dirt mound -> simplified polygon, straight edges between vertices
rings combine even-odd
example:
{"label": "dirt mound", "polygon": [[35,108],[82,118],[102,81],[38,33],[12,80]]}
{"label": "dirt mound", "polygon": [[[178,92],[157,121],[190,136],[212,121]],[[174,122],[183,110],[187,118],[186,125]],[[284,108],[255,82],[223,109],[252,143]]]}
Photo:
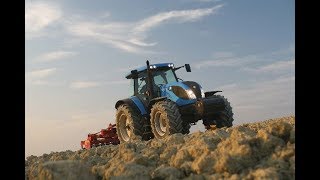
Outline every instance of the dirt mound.
{"label": "dirt mound", "polygon": [[225,128],[202,132],[197,132],[189,135],[175,134],[163,140],[137,141],[123,144],[98,147],[90,150],[67,151],[61,152],[54,152],[37,157],[35,156],[28,156],[25,165],[25,169],[26,179],[120,179],[212,179],[254,179],[258,178],[267,179],[295,179],[295,117],[291,116],[255,123],[245,124],[229,128]]}

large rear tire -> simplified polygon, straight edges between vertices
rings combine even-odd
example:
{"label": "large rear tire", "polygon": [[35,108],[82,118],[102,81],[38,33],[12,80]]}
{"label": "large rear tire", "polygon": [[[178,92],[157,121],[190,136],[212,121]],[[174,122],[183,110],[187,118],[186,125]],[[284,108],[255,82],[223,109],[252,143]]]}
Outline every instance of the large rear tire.
{"label": "large rear tire", "polygon": [[138,111],[129,106],[125,104],[122,104],[124,105],[120,105],[117,109],[116,116],[116,125],[118,138],[120,141],[120,143],[125,142],[127,142],[133,139],[136,139],[137,136],[141,136],[142,140],[147,140],[146,134],[150,135],[149,134],[145,132],[143,117],[140,115]]}
{"label": "large rear tire", "polygon": [[209,125],[216,125],[217,128],[227,127],[231,127],[233,124],[234,118],[233,120],[233,115],[232,108],[229,101],[224,96],[220,95],[214,95],[211,97],[218,98],[216,97],[221,98],[224,100],[225,108],[224,110],[220,112],[216,115],[210,118],[205,118],[203,119],[203,123],[207,129],[211,126]]}
{"label": "large rear tire", "polygon": [[172,134],[179,133],[183,133],[183,127],[181,115],[177,106],[174,102],[167,100],[165,101],[161,101],[154,104],[151,110],[150,117],[152,131],[154,135],[154,137],[158,139],[162,139]]}

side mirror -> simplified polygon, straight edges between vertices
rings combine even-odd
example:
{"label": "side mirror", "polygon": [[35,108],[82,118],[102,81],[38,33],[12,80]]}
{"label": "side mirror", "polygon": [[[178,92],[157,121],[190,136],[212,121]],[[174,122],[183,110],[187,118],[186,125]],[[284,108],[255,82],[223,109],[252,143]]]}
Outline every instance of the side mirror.
{"label": "side mirror", "polygon": [[185,64],[185,67],[187,72],[191,72],[191,68],[189,64]]}

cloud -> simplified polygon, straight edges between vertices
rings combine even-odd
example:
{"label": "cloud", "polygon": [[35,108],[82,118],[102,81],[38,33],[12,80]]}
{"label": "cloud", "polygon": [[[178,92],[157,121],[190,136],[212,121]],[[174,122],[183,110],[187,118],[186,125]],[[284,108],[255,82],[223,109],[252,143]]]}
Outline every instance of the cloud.
{"label": "cloud", "polygon": [[73,36],[77,36],[86,39],[108,44],[115,48],[120,49],[127,52],[136,53],[142,53],[146,52],[146,51],[129,41],[129,33],[131,25],[130,24],[122,23],[116,23],[102,24],[98,22],[80,22],[78,23],[70,24],[67,28],[67,29]]}
{"label": "cloud", "polygon": [[70,84],[70,88],[76,89],[80,89],[89,88],[96,87],[101,85],[101,83],[92,81],[75,81],[77,82],[73,82]]}
{"label": "cloud", "polygon": [[75,89],[81,89],[90,88],[106,85],[116,85],[129,84],[129,81],[127,80],[119,80],[115,81],[75,81],[70,84],[70,88]]}
{"label": "cloud", "polygon": [[218,9],[222,8],[224,4],[221,4],[211,8],[188,10],[172,11],[160,13],[153,16],[147,18],[137,23],[137,24],[134,29],[134,32],[137,33],[141,32],[145,32],[155,27],[170,21],[184,22],[193,21],[199,20],[201,17],[208,16],[208,15],[216,13]]}
{"label": "cloud", "polygon": [[106,85],[111,85],[109,84],[118,85],[125,84],[129,84],[130,81],[126,79],[127,80],[123,80],[111,81],[105,82]]}
{"label": "cloud", "polygon": [[[272,72],[281,71],[289,69],[293,69],[295,64],[294,59],[294,48],[291,44],[290,47],[285,49],[280,49],[282,50],[266,53],[256,54],[241,56],[237,56],[233,53],[228,51],[224,51],[216,52],[212,53],[212,57],[211,60],[205,60],[199,61],[193,66],[197,69],[212,67],[241,67],[241,70],[249,71],[254,72]],[[258,63],[269,63],[263,66],[257,68],[249,67],[255,65]],[[286,61],[280,60],[280,58],[285,58],[287,59],[292,58],[292,60]],[[270,65],[269,61],[273,62]]]}
{"label": "cloud", "polygon": [[290,44],[288,48],[283,49],[275,51],[270,54],[274,55],[291,55],[293,54],[294,56],[295,52],[295,44]]}
{"label": "cloud", "polygon": [[[223,57],[212,60],[200,61],[196,64],[195,63],[195,68],[198,69],[212,67],[226,67],[241,66],[252,62],[259,61],[261,60],[255,55],[247,55],[249,56],[239,57],[232,57],[226,56],[228,57]],[[230,53],[229,55],[231,55]]]}
{"label": "cloud", "polygon": [[62,12],[57,5],[50,3],[50,4],[43,2],[34,2],[26,4],[25,13],[25,30],[27,37],[37,36],[41,31],[55,22],[59,20],[62,16]]}
{"label": "cloud", "polygon": [[34,70],[36,71],[27,72],[26,77],[28,77],[32,79],[42,79],[47,77],[55,73],[57,69],[55,68],[46,68],[48,69]]}
{"label": "cloud", "polygon": [[41,62],[46,62],[55,61],[57,60],[69,58],[78,54],[75,52],[69,51],[65,51],[59,50],[61,51],[56,51],[47,53],[39,56],[36,60],[36,61]]}
{"label": "cloud", "polygon": [[32,84],[37,85],[50,85],[50,83],[48,81],[44,80],[36,80],[32,82]]}
{"label": "cloud", "polygon": [[295,60],[293,59],[294,60],[284,61],[277,61],[273,63],[263,66],[259,67],[255,69],[251,68],[247,68],[248,71],[257,72],[257,73],[266,72],[283,72],[289,70],[294,70],[295,68]]}
{"label": "cloud", "polygon": [[[293,114],[295,109],[295,77],[291,75],[289,76],[281,76],[274,79],[262,81],[262,80],[245,85],[241,84],[237,84],[223,85],[215,89],[223,90],[222,95],[228,98],[233,108],[233,111],[235,115],[235,123],[239,124],[242,122],[246,122],[254,120],[258,120],[262,118],[269,118],[282,116],[286,115]],[[230,88],[223,88],[228,86]],[[277,111],[273,110],[277,109]]]}
{"label": "cloud", "polygon": [[164,12],[151,16],[135,22],[102,22],[98,20],[94,21],[72,21],[66,24],[66,28],[69,33],[74,36],[86,39],[108,44],[115,48],[122,50],[126,52],[134,53],[138,54],[149,53],[155,53],[145,48],[148,47],[154,46],[158,43],[154,42],[148,42],[144,41],[148,38],[147,33],[151,29],[170,22],[182,23],[187,22],[193,22],[199,20],[203,17],[209,15],[214,14],[224,5],[217,5],[211,8],[207,8],[188,10],[180,10]]}
{"label": "cloud", "polygon": [[129,40],[130,43],[140,46],[153,46],[157,44],[158,43],[147,43],[140,40],[140,39],[133,38]]}
{"label": "cloud", "polygon": [[59,85],[55,83],[51,83],[44,78],[46,78],[56,73],[57,69],[58,68],[45,68],[47,69],[43,69],[31,71],[26,73],[26,82],[35,85]]}
{"label": "cloud", "polygon": [[[210,8],[203,8],[187,10],[175,10],[166,12],[162,12],[146,18],[133,22],[111,22],[108,17],[111,16],[109,12],[104,13],[93,20],[83,20],[83,16],[76,15],[68,16],[68,18],[62,18],[63,13],[60,8],[56,4],[41,2],[34,2],[26,4],[25,22],[26,20],[26,35],[27,39],[44,35],[48,35],[48,27],[52,25],[61,25],[61,28],[73,36],[84,39],[108,44],[114,48],[116,48],[126,52],[138,54],[156,53],[145,48],[155,46],[158,42],[147,42],[148,34],[146,33],[152,29],[167,23],[181,23],[197,21],[206,16],[214,14],[225,5],[221,4]],[[48,57],[49,61],[53,58]]]}

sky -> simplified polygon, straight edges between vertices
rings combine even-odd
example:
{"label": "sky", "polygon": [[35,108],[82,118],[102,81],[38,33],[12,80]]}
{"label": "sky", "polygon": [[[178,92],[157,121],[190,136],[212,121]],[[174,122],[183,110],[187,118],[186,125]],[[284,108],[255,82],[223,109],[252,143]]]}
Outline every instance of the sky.
{"label": "sky", "polygon": [[[25,95],[26,99],[25,110],[25,156],[68,150],[80,150],[80,141],[86,139],[87,134],[99,131],[110,123],[115,123],[115,111],[114,106],[117,100],[130,97],[129,81],[125,77],[126,73],[145,64],[146,60],[155,63],[171,62],[178,66],[189,63],[193,72],[186,72],[183,68],[176,73],[181,79],[197,81],[205,91],[222,90],[220,94],[228,98],[233,108],[235,125],[295,114],[295,2],[291,0],[174,0],[137,0],[133,3],[129,0],[108,1],[104,0],[89,1],[85,0],[25,0]],[[200,120],[196,125],[191,127],[191,132],[205,130]]]}

